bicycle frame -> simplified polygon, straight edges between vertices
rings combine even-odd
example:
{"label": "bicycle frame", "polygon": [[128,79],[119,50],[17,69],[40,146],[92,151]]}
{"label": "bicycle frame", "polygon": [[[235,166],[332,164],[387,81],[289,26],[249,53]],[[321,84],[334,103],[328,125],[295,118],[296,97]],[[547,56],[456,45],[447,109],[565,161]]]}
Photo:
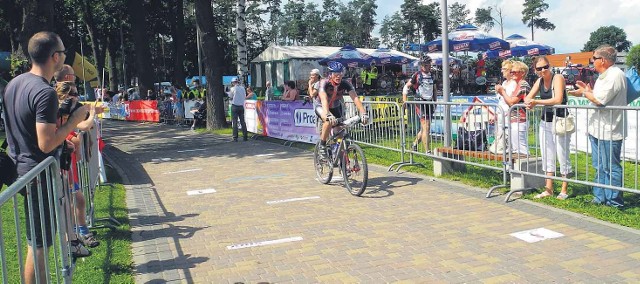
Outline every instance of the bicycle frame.
{"label": "bicycle frame", "polygon": [[[330,158],[333,165],[337,167],[339,161],[338,157],[342,157],[350,143],[350,137],[346,125],[343,125],[332,128],[331,133],[331,137],[330,135],[329,141],[335,141],[335,143],[330,143],[331,150],[331,154]],[[333,149],[337,143],[337,150],[334,154]]]}

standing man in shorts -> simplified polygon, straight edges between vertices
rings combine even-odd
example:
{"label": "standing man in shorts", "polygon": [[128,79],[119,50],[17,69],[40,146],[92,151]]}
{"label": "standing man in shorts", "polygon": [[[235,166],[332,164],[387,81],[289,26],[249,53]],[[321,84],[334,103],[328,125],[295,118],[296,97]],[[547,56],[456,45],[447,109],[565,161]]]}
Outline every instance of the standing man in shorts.
{"label": "standing man in shorts", "polygon": [[[19,177],[24,175],[48,157],[53,156],[59,157],[59,149],[70,132],[76,128],[77,124],[84,120],[88,112],[88,106],[81,107],[72,113],[67,122],[59,127],[56,125],[58,113],[58,101],[56,92],[49,84],[55,72],[62,69],[66,56],[65,46],[59,36],[51,32],[39,32],[32,36],[28,43],[28,51],[32,64],[31,70],[14,78],[8,85],[3,96],[6,108],[7,137],[9,156],[15,161]],[[53,231],[49,212],[47,197],[53,189],[47,187],[46,181],[43,177],[42,181],[43,211],[45,228],[41,228],[39,201],[36,184],[30,184],[30,191],[24,199],[26,220],[28,249],[24,270],[25,283],[36,283],[36,269],[34,255],[34,246],[37,259],[37,264],[40,283],[46,283],[49,276],[45,274],[44,261],[44,246],[51,246],[53,242]],[[31,240],[31,230],[29,222],[29,215],[34,219],[36,240]],[[27,206],[28,198],[32,203],[32,209]],[[58,178],[57,173],[51,173]]]}
{"label": "standing man in shorts", "polygon": [[[407,102],[408,90],[412,89],[416,92],[415,99],[418,101],[425,101],[434,102],[437,100],[435,93],[436,86],[434,77],[431,73],[431,57],[425,56],[420,62],[420,70],[412,75],[410,79],[405,85],[402,92],[403,96],[403,104]],[[412,151],[418,151],[418,142],[422,141],[427,154],[431,153],[429,145],[430,122],[434,113],[436,105],[434,104],[416,104],[416,114],[420,119],[421,128],[412,144]]]}

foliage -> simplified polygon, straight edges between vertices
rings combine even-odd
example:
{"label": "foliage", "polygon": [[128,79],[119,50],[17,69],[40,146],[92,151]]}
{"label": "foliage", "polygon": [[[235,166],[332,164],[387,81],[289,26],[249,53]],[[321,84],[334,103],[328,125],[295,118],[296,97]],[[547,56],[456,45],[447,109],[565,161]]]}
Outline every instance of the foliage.
{"label": "foliage", "polygon": [[12,78],[26,71],[28,67],[28,60],[22,52],[14,51],[8,59],[10,62],[10,70],[9,72]]}
{"label": "foliage", "polygon": [[380,40],[382,44],[392,48],[401,49],[404,43],[424,43],[432,40],[441,34],[440,25],[440,15],[438,3],[432,3],[424,6],[419,0],[405,0],[401,7],[401,11],[385,17],[382,23],[380,31],[381,36]]}
{"label": "foliage", "polygon": [[488,32],[493,28],[495,24],[495,20],[492,16],[492,7],[488,7],[486,8],[477,8],[476,12],[475,13],[475,17],[474,24],[486,32]]}
{"label": "foliage", "polygon": [[629,51],[631,46],[631,42],[627,40],[627,36],[625,31],[618,27],[612,25],[610,26],[604,26],[599,28],[595,31],[590,34],[590,38],[584,46],[582,51],[592,51],[604,44],[607,44],[611,46],[616,48],[617,51]]}
{"label": "foliage", "polygon": [[534,40],[534,29],[539,28],[543,30],[554,30],[555,26],[553,23],[549,22],[547,18],[543,18],[542,15],[550,6],[543,0],[525,0],[524,5],[523,3],[524,8],[522,12],[522,22],[532,29],[531,40]]}
{"label": "foliage", "polygon": [[635,66],[637,70],[639,70],[640,72],[640,44],[632,47],[629,52],[626,59],[626,64],[630,67]]}
{"label": "foliage", "polygon": [[451,31],[455,30],[458,27],[462,25],[469,24],[473,21],[469,16],[470,10],[466,8],[466,4],[461,4],[456,2],[449,6],[449,23],[448,30]]}

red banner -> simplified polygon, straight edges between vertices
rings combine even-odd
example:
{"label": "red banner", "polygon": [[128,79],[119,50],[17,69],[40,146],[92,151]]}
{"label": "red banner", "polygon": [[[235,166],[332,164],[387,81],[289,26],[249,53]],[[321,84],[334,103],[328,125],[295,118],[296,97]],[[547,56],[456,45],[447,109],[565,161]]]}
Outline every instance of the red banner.
{"label": "red banner", "polygon": [[158,110],[157,101],[153,100],[137,100],[133,101],[128,101],[128,115],[126,116],[126,120],[131,121],[140,121],[159,122],[160,118],[160,114]]}

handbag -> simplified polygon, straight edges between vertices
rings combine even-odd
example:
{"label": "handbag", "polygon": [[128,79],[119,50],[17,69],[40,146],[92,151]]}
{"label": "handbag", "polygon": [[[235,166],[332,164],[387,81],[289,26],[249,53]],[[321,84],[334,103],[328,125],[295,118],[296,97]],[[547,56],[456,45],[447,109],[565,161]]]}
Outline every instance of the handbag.
{"label": "handbag", "polygon": [[487,139],[486,130],[484,129],[470,131],[463,127],[459,127],[458,129],[456,143],[456,149],[462,150],[477,151],[485,151],[487,143]]}
{"label": "handbag", "polygon": [[570,113],[569,113],[564,117],[562,117],[554,116],[554,122],[553,120],[554,129],[555,133],[559,135],[571,134],[571,133],[575,132],[575,120],[574,116]]}

